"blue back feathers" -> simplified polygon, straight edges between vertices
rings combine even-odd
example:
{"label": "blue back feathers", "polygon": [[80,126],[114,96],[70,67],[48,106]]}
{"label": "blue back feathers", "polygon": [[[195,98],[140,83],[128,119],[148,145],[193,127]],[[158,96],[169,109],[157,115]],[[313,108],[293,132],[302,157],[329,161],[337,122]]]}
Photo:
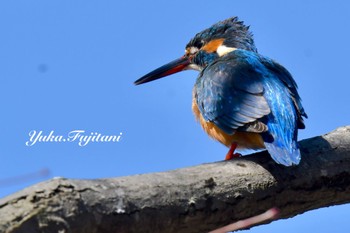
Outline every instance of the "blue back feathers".
{"label": "blue back feathers", "polygon": [[197,79],[195,86],[194,93],[200,111],[205,120],[213,122],[220,128],[228,134],[232,134],[236,131],[241,131],[261,133],[266,147],[274,160],[278,163],[288,166],[299,163],[300,159],[300,154],[297,143],[297,134],[298,128],[304,128],[303,117],[307,117],[301,104],[300,98],[297,92],[297,85],[287,70],[283,67],[270,59],[251,51],[238,49],[222,57],[218,57],[214,61],[204,68]]}

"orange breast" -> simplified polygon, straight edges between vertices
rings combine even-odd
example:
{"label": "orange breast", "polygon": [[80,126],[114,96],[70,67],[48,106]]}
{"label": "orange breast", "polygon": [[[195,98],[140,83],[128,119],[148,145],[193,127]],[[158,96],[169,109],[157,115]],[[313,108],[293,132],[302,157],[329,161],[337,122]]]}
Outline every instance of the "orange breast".
{"label": "orange breast", "polygon": [[228,147],[230,147],[233,142],[237,143],[239,149],[260,149],[265,148],[263,140],[260,134],[255,133],[243,132],[238,132],[238,131],[231,135],[226,133],[216,126],[214,123],[205,121],[198,108],[195,98],[193,98],[192,105],[192,109],[196,118],[200,123],[205,132],[211,137],[216,140],[220,142]]}

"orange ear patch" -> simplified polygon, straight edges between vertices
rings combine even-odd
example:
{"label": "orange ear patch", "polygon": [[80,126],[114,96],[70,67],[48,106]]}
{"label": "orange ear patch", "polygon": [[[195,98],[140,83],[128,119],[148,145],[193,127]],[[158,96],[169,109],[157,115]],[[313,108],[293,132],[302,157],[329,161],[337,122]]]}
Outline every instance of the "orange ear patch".
{"label": "orange ear patch", "polygon": [[225,39],[221,38],[219,39],[215,39],[209,42],[201,48],[204,50],[209,53],[215,52],[219,46],[221,46],[223,44],[224,40]]}

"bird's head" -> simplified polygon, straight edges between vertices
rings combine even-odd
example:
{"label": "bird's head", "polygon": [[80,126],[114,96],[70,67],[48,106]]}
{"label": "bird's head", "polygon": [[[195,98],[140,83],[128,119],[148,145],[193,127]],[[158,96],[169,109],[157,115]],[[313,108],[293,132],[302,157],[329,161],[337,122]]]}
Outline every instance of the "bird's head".
{"label": "bird's head", "polygon": [[200,71],[219,57],[221,57],[237,49],[241,49],[250,51],[257,52],[254,42],[252,34],[249,30],[249,27],[244,25],[242,21],[239,21],[237,17],[233,17],[217,23],[212,26],[211,27],[200,32],[195,35],[186,46],[185,53],[182,57],[158,68],[135,81],[136,85],[142,84],[182,71],[192,69]]}

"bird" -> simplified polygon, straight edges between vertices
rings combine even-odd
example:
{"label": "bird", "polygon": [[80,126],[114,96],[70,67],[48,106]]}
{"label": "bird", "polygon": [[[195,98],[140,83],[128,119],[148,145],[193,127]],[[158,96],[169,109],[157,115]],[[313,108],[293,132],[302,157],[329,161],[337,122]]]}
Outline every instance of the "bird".
{"label": "bird", "polygon": [[147,83],[184,70],[197,70],[199,74],[194,85],[192,97],[192,111],[206,133],[212,138],[227,146],[229,150],[225,158],[229,160],[242,155],[235,150],[267,150],[274,161],[279,164],[286,166],[299,165],[301,158],[300,150],[297,141],[298,129],[305,129],[304,120],[307,116],[301,102],[297,84],[288,70],[272,59],[258,53],[250,27],[237,17],[232,17],[221,21],[198,33],[189,41],[185,48],[185,54],[179,58],[160,67],[143,76],[133,83],[137,85]]}

